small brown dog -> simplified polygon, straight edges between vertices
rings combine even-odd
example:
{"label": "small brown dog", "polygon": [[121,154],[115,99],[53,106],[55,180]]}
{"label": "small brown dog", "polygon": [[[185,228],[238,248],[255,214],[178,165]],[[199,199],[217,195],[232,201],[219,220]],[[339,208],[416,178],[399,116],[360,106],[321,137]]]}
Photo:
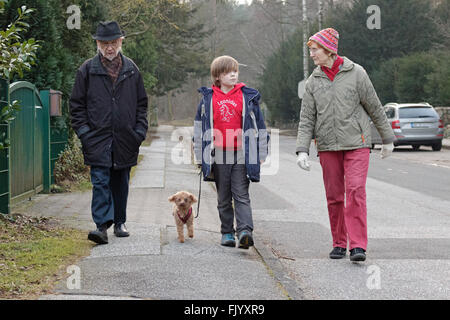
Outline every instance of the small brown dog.
{"label": "small brown dog", "polygon": [[174,202],[173,215],[175,219],[176,227],[177,227],[178,239],[180,243],[184,243],[184,230],[183,226],[186,224],[188,231],[188,236],[193,239],[194,235],[194,216],[192,206],[193,203],[197,202],[197,198],[192,194],[186,191],[180,191],[173,195],[168,198],[169,202]]}

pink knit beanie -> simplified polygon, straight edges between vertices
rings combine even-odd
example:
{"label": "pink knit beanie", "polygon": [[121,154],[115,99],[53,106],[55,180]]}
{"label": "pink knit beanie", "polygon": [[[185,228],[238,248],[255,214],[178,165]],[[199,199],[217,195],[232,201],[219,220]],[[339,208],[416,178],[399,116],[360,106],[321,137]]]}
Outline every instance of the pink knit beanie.
{"label": "pink knit beanie", "polygon": [[309,40],[307,44],[309,46],[311,45],[311,41],[313,41],[317,43],[332,53],[337,54],[338,46],[339,34],[335,29],[331,28],[327,28],[320,31],[315,34],[309,38]]}

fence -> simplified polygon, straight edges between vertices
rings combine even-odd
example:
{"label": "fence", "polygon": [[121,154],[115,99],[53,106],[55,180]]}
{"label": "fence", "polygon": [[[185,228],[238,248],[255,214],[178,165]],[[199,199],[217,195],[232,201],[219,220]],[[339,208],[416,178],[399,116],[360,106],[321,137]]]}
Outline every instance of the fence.
{"label": "fence", "polygon": [[[16,117],[10,124],[10,205],[12,205],[41,191],[44,189],[44,179],[47,184],[50,179],[44,177],[44,165],[48,160],[48,133],[48,112],[43,111],[43,105],[38,92],[33,84],[23,81],[19,81],[10,85],[10,99],[19,101],[21,108]],[[49,168],[45,168],[47,172]]]}
{"label": "fence", "polygon": [[[9,213],[9,200],[10,196],[9,191],[9,148],[4,148],[6,149],[0,150],[0,212],[5,213]],[[7,80],[0,78],[0,110],[6,106],[9,101],[9,84]],[[9,126],[5,123],[0,123],[0,142],[5,142],[9,137]]]}
{"label": "fence", "polygon": [[[61,93],[53,90],[43,90],[39,92],[33,84],[23,81],[16,82],[8,86],[7,82],[3,80],[2,85],[1,105],[5,105],[10,101],[18,100],[21,107],[14,120],[8,125],[0,123],[0,135],[5,131],[10,141],[10,147],[0,152],[0,213],[9,213],[12,205],[42,191],[46,193],[50,192],[50,185],[54,182],[53,174],[54,164],[60,152],[64,149],[67,142],[68,131],[62,116],[61,107]],[[57,116],[49,117],[53,114]]]}
{"label": "fence", "polygon": [[49,89],[39,91],[44,104],[48,106],[50,113],[50,183],[53,184],[55,183],[54,171],[55,165],[60,153],[64,150],[67,144],[69,132],[66,124],[66,120],[64,115],[68,115],[68,109],[66,104],[63,105],[62,96],[61,92]]}

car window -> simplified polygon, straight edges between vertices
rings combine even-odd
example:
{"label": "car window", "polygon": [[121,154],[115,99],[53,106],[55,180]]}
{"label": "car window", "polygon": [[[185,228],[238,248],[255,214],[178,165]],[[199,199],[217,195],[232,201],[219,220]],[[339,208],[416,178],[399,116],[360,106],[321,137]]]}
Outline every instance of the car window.
{"label": "car window", "polygon": [[386,108],[385,111],[387,118],[394,118],[395,116],[395,109],[393,108]]}
{"label": "car window", "polygon": [[429,117],[436,118],[438,117],[436,112],[435,112],[433,108],[429,107],[405,107],[399,109],[399,118],[427,118]]}

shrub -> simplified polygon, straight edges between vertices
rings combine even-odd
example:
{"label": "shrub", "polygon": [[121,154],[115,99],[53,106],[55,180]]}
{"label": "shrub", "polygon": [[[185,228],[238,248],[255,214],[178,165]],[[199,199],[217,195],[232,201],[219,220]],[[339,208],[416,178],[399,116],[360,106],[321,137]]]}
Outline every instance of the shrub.
{"label": "shrub", "polygon": [[[64,191],[70,191],[74,189],[78,189],[81,185],[85,185],[90,180],[89,167],[85,165],[80,143],[77,137],[74,135],[64,150],[59,156],[59,157],[55,164],[54,172],[56,185],[60,187]],[[56,192],[60,190],[57,186],[54,190]]]}

